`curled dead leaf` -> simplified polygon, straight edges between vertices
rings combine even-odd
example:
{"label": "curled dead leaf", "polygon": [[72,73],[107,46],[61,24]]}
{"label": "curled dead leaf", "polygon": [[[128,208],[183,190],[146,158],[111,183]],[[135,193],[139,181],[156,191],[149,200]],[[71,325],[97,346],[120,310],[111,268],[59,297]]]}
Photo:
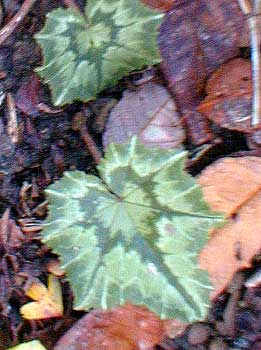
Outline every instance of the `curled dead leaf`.
{"label": "curled dead leaf", "polygon": [[6,251],[4,252],[9,253],[17,249],[21,246],[25,239],[25,237],[22,232],[20,228],[16,225],[15,221],[10,218],[10,209],[7,209],[4,213],[0,220],[0,247],[1,251]]}
{"label": "curled dead leaf", "polygon": [[240,269],[250,267],[253,256],[261,250],[261,159],[257,157],[243,157],[241,158],[225,158],[208,167],[198,178],[198,182],[202,187],[206,200],[214,211],[219,211],[224,212],[227,218],[227,223],[223,228],[213,231],[210,239],[200,255],[200,266],[208,271],[214,287],[212,294],[212,299],[222,292],[231,280],[234,273]]}
{"label": "curled dead leaf", "polygon": [[47,270],[48,272],[53,274],[54,276],[59,277],[63,276],[65,273],[66,272],[62,269],[61,269],[59,260],[55,259],[56,260],[50,260],[47,265]]}
{"label": "curled dead leaf", "polygon": [[142,307],[130,305],[121,306],[109,311],[94,311],[86,315],[73,326],[58,342],[53,350],[62,350],[66,349],[75,350],[147,350],[153,350],[153,347],[163,339],[163,323],[157,315]]}
{"label": "curled dead leaf", "polygon": [[207,96],[198,107],[197,110],[204,115],[210,120],[221,127],[246,133],[252,133],[254,129],[251,125],[252,95],[252,82],[251,63],[247,60],[238,58],[230,61],[222,66],[214,72],[208,81],[206,89]]}
{"label": "curled dead leaf", "polygon": [[129,137],[136,134],[143,143],[148,146],[152,146],[156,145],[163,148],[172,148],[179,147],[185,139],[185,134],[173,99],[166,88],[156,83],[148,83],[141,86],[135,91],[125,91],[121,100],[111,111],[106,127],[106,131],[103,135],[103,144],[106,148],[110,142],[122,143],[128,140]]}
{"label": "curled dead leaf", "polygon": [[237,56],[239,43],[245,19],[237,0],[217,0],[213,1],[205,0],[197,1],[184,1],[180,6],[176,6],[166,14],[165,19],[160,28],[159,43],[162,59],[162,68],[170,89],[176,98],[176,102],[183,113],[187,110],[196,105],[201,97],[203,86],[206,78],[210,74],[222,64],[232,58]]}

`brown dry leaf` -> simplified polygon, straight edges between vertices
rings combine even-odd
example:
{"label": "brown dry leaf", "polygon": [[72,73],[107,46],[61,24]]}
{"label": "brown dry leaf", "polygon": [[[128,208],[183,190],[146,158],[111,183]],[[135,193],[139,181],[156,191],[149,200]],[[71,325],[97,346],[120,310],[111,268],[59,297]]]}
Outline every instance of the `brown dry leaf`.
{"label": "brown dry leaf", "polygon": [[247,60],[237,58],[239,59],[234,59],[223,65],[215,72],[213,74],[208,81],[206,89],[207,96],[198,107],[197,110],[209,119],[223,128],[249,133],[253,132],[251,125],[252,95],[252,82],[251,63]]}
{"label": "brown dry leaf", "polygon": [[[164,11],[169,11],[177,1],[177,0],[142,0],[142,2],[151,7]],[[181,0],[178,0],[179,1]]]}
{"label": "brown dry leaf", "polygon": [[62,270],[60,264],[59,260],[55,259],[56,260],[50,260],[47,265],[47,270],[48,272],[53,274],[54,276],[59,277],[64,276],[65,272],[63,269]]}
{"label": "brown dry leaf", "polygon": [[153,350],[153,347],[163,339],[163,323],[158,316],[151,312],[147,309],[142,307],[130,305],[121,306],[109,311],[94,311],[86,315],[73,326],[58,342],[53,350],[64,350],[66,349],[75,350]]}
{"label": "brown dry leaf", "polygon": [[103,144],[106,148],[110,142],[123,143],[131,136],[137,134],[142,142],[148,146],[152,146],[156,145],[165,148],[172,148],[179,147],[185,139],[185,134],[173,100],[166,88],[156,83],[147,83],[137,88],[137,91],[125,91],[121,100],[111,111],[106,127],[106,131],[103,135]]}
{"label": "brown dry leaf", "polygon": [[24,318],[32,320],[41,319],[46,319],[56,317],[61,317],[63,314],[63,305],[61,288],[59,280],[53,275],[49,274],[47,283],[48,289],[44,284],[39,281],[33,282],[30,286],[26,291],[26,295],[36,301],[28,303],[20,307],[20,312]]}
{"label": "brown dry leaf", "polygon": [[41,85],[40,80],[37,76],[36,74],[32,74],[29,78],[29,79],[22,83],[15,96],[16,106],[24,113],[31,116],[37,116],[40,114],[39,111],[38,106],[41,100],[41,96],[43,95],[43,89]]}
{"label": "brown dry leaf", "polygon": [[231,280],[234,273],[240,269],[245,268],[250,266],[252,257],[261,250],[261,158],[255,157],[243,157],[241,158],[225,158],[216,162],[205,170],[198,178],[198,183],[202,186],[205,197],[213,210],[224,212],[228,220],[224,227],[213,232],[210,240],[203,250],[200,255],[200,266],[208,271],[215,290],[211,293],[214,299],[218,294],[224,290]]}
{"label": "brown dry leaf", "polygon": [[0,249],[5,252],[8,253],[15,249],[19,248],[25,239],[25,238],[22,232],[18,226],[16,225],[15,221],[9,218],[10,213],[10,209],[7,209],[0,220]]}
{"label": "brown dry leaf", "polygon": [[183,113],[196,105],[201,97],[204,82],[208,75],[223,63],[232,58],[237,56],[239,43],[245,20],[244,16],[238,4],[238,0],[216,0],[214,1],[204,0],[192,1],[178,1],[170,12],[166,14],[165,19],[160,29],[159,44],[161,55],[163,59],[162,68],[170,89],[176,98],[176,102]]}

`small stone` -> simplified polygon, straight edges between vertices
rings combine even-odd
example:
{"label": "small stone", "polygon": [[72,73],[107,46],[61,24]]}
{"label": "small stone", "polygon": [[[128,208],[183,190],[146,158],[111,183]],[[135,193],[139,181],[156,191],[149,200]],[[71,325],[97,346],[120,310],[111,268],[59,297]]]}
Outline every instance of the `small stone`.
{"label": "small stone", "polygon": [[227,345],[222,338],[215,338],[215,340],[214,338],[210,344],[209,349],[210,350],[228,350],[228,346]]}
{"label": "small stone", "polygon": [[210,334],[210,331],[208,327],[204,325],[200,324],[194,324],[189,331],[188,336],[188,340],[191,345],[196,345],[205,343],[208,339]]}

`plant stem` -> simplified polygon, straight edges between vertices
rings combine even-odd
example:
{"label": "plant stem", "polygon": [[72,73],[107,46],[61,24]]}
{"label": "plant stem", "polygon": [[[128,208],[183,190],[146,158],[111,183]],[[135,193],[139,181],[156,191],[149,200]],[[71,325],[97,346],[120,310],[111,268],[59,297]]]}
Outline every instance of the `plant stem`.
{"label": "plant stem", "polygon": [[28,13],[29,12],[31,8],[37,0],[25,0],[21,7],[17,13],[0,31],[0,45],[12,34],[17,27],[22,21]]}

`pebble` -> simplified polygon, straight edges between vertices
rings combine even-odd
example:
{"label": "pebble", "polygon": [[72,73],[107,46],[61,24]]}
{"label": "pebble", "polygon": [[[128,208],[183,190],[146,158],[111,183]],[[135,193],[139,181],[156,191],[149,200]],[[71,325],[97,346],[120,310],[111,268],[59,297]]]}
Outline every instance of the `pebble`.
{"label": "pebble", "polygon": [[228,346],[227,345],[223,340],[222,338],[216,338],[212,340],[209,347],[209,350],[228,350]]}
{"label": "pebble", "polygon": [[208,327],[204,325],[200,324],[194,324],[189,331],[188,336],[188,340],[191,345],[196,345],[205,343],[208,339],[210,334],[210,331]]}

